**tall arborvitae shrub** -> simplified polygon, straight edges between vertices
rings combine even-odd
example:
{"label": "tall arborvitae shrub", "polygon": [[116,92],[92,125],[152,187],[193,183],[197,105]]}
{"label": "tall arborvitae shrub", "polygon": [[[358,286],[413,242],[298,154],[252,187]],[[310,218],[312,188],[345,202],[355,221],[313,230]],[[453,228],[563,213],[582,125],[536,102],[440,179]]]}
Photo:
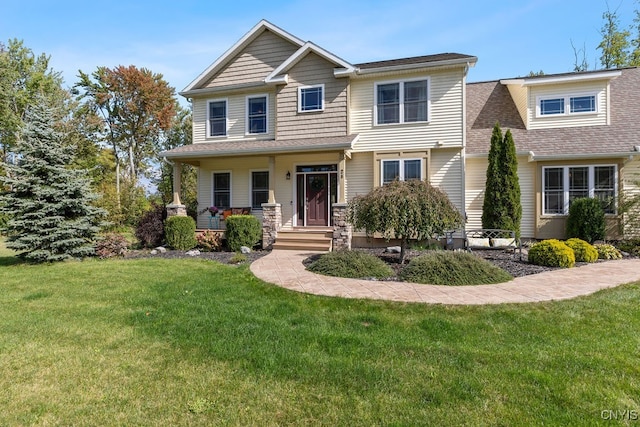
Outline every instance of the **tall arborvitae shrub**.
{"label": "tall arborvitae shrub", "polygon": [[6,191],[0,195],[0,211],[10,215],[4,231],[7,237],[7,247],[19,252],[21,256],[32,262],[49,262],[95,255],[94,245],[104,211],[93,206],[92,202],[97,197],[90,191],[90,181],[87,171],[70,168],[73,158],[71,148],[63,143],[63,135],[54,129],[56,112],[47,105],[44,97],[39,97],[36,103],[26,113],[23,137],[17,146],[17,164],[3,164],[8,174],[0,177]]}
{"label": "tall arborvitae shrub", "polygon": [[503,137],[500,126],[497,122],[493,130],[488,161],[486,184],[483,207],[482,222],[483,228],[513,230],[519,238],[520,234],[520,225],[522,214],[522,208],[520,198],[521,194],[517,169],[518,165],[514,140],[509,129]]}

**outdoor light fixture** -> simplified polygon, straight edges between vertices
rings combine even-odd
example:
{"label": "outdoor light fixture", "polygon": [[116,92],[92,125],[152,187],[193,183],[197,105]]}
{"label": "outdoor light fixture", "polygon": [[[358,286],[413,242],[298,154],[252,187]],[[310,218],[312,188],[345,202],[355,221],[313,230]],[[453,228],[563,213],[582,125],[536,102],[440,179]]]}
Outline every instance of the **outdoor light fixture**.
{"label": "outdoor light fixture", "polygon": [[291,178],[291,174],[289,170],[286,174],[286,180],[290,180]]}

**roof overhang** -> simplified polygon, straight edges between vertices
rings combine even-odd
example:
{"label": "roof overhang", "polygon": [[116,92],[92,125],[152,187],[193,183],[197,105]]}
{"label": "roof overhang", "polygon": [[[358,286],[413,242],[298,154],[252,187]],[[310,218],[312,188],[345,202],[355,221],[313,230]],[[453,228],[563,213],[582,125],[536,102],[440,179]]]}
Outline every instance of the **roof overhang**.
{"label": "roof overhang", "polygon": [[225,143],[216,142],[191,144],[159,153],[161,157],[172,160],[236,156],[234,157],[289,153],[303,153],[351,150],[359,135],[349,135],[344,137],[332,138],[298,139],[281,141],[275,140],[236,141]]}
{"label": "roof overhang", "polygon": [[523,87],[530,86],[557,84],[603,80],[611,80],[618,77],[623,73],[619,70],[610,70],[612,71],[592,72],[581,74],[558,75],[554,76],[543,76],[527,78],[505,79],[500,80],[500,83],[504,85],[514,85]]}
{"label": "roof overhang", "polygon": [[455,67],[474,67],[477,61],[477,57],[469,57],[465,58],[453,59],[438,61],[432,61],[426,62],[387,66],[363,69],[357,68],[354,77],[365,77],[371,75],[395,72],[405,72],[416,71],[426,69],[448,68]]}

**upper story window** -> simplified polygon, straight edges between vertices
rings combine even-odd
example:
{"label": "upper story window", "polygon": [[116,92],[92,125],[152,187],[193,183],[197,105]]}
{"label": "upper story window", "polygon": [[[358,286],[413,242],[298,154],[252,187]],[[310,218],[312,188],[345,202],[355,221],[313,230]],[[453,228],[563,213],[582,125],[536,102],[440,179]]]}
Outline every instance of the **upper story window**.
{"label": "upper story window", "polygon": [[605,212],[609,214],[615,214],[616,207],[615,203],[616,195],[617,169],[615,165],[604,165],[600,166],[577,166],[543,167],[543,214],[548,215],[567,215],[572,202],[576,199],[582,197],[590,197],[599,199]]}
{"label": "upper story window", "polygon": [[399,159],[397,160],[381,160],[381,167],[382,168],[381,175],[382,185],[389,183],[397,179],[403,181],[414,179],[422,180],[422,163],[421,159]]}
{"label": "upper story window", "polygon": [[262,95],[256,96],[247,97],[247,134],[263,134],[268,132],[267,124],[268,120],[267,110],[268,108],[268,99],[266,95]]}
{"label": "upper story window", "polygon": [[298,88],[298,112],[305,112],[322,111],[324,108],[324,85],[303,86]]}
{"label": "upper story window", "polygon": [[597,113],[597,99],[596,94],[584,94],[582,95],[575,95],[544,97],[537,97],[537,117],[572,114],[589,113]]}
{"label": "upper story window", "polygon": [[417,122],[424,122],[428,121],[429,105],[429,79],[408,81],[375,83],[375,104],[374,106],[375,124],[391,124]]}
{"label": "upper story window", "polygon": [[208,124],[209,122],[208,136],[227,136],[227,99],[222,100],[213,100],[208,102]]}

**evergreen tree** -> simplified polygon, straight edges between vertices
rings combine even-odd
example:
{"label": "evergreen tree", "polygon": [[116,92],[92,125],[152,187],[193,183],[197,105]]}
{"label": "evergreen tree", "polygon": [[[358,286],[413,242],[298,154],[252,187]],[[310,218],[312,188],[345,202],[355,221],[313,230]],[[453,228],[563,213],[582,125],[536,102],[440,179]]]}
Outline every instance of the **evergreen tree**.
{"label": "evergreen tree", "polygon": [[483,228],[492,229],[514,230],[519,238],[522,212],[520,197],[521,193],[517,171],[517,159],[514,140],[509,129],[502,138],[502,132],[498,122],[493,129],[488,160],[487,175],[483,207],[482,222]]}
{"label": "evergreen tree", "polygon": [[22,257],[33,262],[50,262],[93,255],[95,237],[99,230],[100,217],[105,212],[91,205],[95,197],[90,190],[90,180],[86,170],[71,169],[67,166],[73,161],[72,148],[63,142],[63,135],[54,128],[56,114],[53,107],[47,105],[46,98],[40,96],[31,108],[27,110],[23,138],[16,146],[18,160],[15,165],[5,164],[10,173],[0,179],[7,189],[0,197],[0,212],[8,213],[11,218],[6,225],[7,247],[18,251]]}

